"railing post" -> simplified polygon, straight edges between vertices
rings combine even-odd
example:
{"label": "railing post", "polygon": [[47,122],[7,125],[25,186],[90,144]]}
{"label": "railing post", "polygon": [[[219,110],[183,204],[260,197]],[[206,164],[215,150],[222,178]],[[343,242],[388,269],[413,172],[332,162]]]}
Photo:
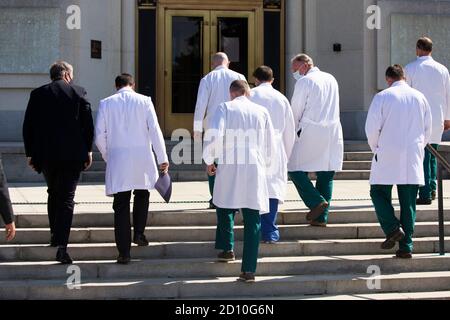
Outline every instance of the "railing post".
{"label": "railing post", "polygon": [[438,202],[439,224],[439,251],[440,255],[445,255],[445,241],[444,220],[443,195],[443,167],[439,161],[438,162],[437,174],[438,182]]}

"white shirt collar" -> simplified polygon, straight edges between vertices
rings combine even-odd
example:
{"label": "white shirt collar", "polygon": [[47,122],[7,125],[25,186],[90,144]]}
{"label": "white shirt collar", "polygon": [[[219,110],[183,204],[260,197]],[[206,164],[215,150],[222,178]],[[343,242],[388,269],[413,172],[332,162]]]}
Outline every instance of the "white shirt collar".
{"label": "white shirt collar", "polygon": [[220,70],[226,68],[226,66],[222,65],[217,66],[214,70]]}
{"label": "white shirt collar", "polygon": [[395,82],[391,85],[391,87],[395,87],[403,85],[407,85],[406,81],[404,80],[400,80]]}
{"label": "white shirt collar", "polygon": [[239,101],[243,100],[247,100],[248,98],[244,95],[242,96],[237,97],[233,100],[239,100]]}
{"label": "white shirt collar", "polygon": [[433,60],[433,57],[431,56],[421,56],[423,57],[419,57],[416,59],[421,60]]}
{"label": "white shirt collar", "polygon": [[317,67],[314,67],[310,69],[307,74],[319,71],[321,70]]}
{"label": "white shirt collar", "polygon": [[121,93],[127,91],[132,91],[134,90],[130,87],[125,87],[121,88],[121,89],[117,91],[117,93]]}
{"label": "white shirt collar", "polygon": [[263,82],[265,83],[261,83],[258,87],[272,87],[272,85],[268,82]]}

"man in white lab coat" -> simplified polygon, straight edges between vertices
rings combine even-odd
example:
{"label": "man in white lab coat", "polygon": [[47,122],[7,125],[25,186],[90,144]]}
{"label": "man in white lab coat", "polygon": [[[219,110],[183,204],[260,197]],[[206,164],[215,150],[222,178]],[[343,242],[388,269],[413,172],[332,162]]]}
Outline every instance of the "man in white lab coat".
{"label": "man in white lab coat", "polygon": [[[441,64],[435,61],[432,57],[433,43],[431,39],[424,37],[418,40],[416,48],[418,59],[406,66],[406,80],[409,85],[424,94],[430,105],[433,123],[430,143],[436,150],[441,142],[443,131],[450,129],[450,78],[448,69]],[[419,189],[419,197],[416,204],[426,205],[431,204],[436,196],[436,189],[437,162],[435,157],[426,148],[423,168],[424,166],[425,185]]]}
{"label": "man in white lab coat", "polygon": [[[212,56],[212,66],[214,70],[207,74],[200,82],[194,116],[194,123],[193,127],[194,133],[194,138],[199,141],[202,137],[203,130],[208,131],[208,119],[213,115],[220,104],[224,102],[230,101],[229,89],[232,82],[236,80],[246,80],[243,75],[229,69],[230,62],[227,55],[221,51]],[[209,186],[211,197],[213,194],[215,176],[208,176]],[[211,199],[210,204],[210,208],[214,208],[214,206]]]}
{"label": "man in white lab coat", "polygon": [[[300,54],[292,59],[292,69],[294,77],[297,81],[291,103],[293,111],[297,137],[288,165],[289,175],[306,205],[311,210],[306,216],[311,226],[326,227],[328,220],[328,208],[332,198],[333,180],[336,171],[342,170],[343,156],[343,135],[340,121],[339,100],[339,90],[337,81],[331,74],[320,71],[314,64],[312,58],[305,54]],[[316,186],[313,185],[308,176],[309,172],[316,172],[317,176]]]}
{"label": "man in white lab coat", "polygon": [[[116,78],[117,93],[101,101],[97,117],[96,126],[95,142],[104,160],[107,164],[106,175],[106,195],[114,197],[113,207],[114,211],[115,239],[119,253],[118,264],[127,264],[130,260],[131,236],[130,213],[130,205],[131,193],[134,189],[133,221],[134,231],[133,242],[140,246],[147,246],[148,242],[144,234],[147,218],[149,203],[149,189],[153,189],[160,172],[167,172],[169,164],[164,140],[158,122],[151,98],[138,94],[134,90],[134,81],[132,76],[128,74],[122,74]],[[158,160],[159,170],[156,165],[152,150],[152,146]]]}
{"label": "man in white lab coat", "polygon": [[293,148],[295,137],[295,127],[292,110],[289,102],[285,96],[271,86],[274,80],[272,68],[265,66],[259,66],[253,74],[257,87],[251,90],[251,101],[266,108],[269,113],[274,129],[275,134],[274,138],[275,142],[272,160],[275,162],[273,174],[268,176],[268,183],[270,202],[270,213],[261,216],[261,226],[262,240],[266,243],[274,243],[280,240],[280,236],[277,223],[278,204],[284,202],[287,186],[287,163]]}
{"label": "man in white lab coat", "polygon": [[[208,132],[205,136],[204,160],[208,167],[208,175],[216,175],[216,182],[214,187],[213,202],[217,208],[217,214],[218,222],[216,236],[216,249],[222,250],[218,257],[220,261],[231,261],[235,259],[234,251],[234,235],[233,228],[236,209],[241,209],[244,220],[244,244],[241,274],[238,280],[248,282],[254,282],[260,238],[260,214],[269,213],[269,197],[266,174],[271,168],[271,151],[274,145],[274,133],[269,114],[265,108],[249,101],[250,89],[246,81],[236,80],[230,85],[230,92],[232,101],[220,104],[210,120]],[[216,160],[218,165],[214,165]]]}
{"label": "man in white lab coat", "polygon": [[[371,187],[370,194],[381,226],[386,236],[386,240],[381,245],[381,249],[392,249],[399,240],[399,249],[395,255],[400,258],[411,258],[413,249],[413,237],[416,213],[416,199],[419,185],[424,185],[424,174],[422,166],[424,155],[424,149],[430,138],[432,130],[432,118],[429,104],[423,94],[409,86],[405,81],[404,70],[399,64],[387,68],[386,79],[390,87],[375,96],[369,110],[366,123],[366,132],[369,144],[374,155],[372,162],[370,181]],[[401,208],[400,221],[396,218],[392,204],[392,186],[396,184]]]}

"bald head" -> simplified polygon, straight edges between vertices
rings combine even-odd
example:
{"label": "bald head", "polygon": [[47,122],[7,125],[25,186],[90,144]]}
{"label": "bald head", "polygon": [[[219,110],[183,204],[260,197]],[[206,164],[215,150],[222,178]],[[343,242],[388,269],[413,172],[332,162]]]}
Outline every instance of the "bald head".
{"label": "bald head", "polygon": [[225,53],[221,52],[217,52],[219,53],[214,54],[212,58],[212,64],[213,68],[215,68],[222,65],[226,67],[230,66],[229,65],[229,61],[228,57]]}

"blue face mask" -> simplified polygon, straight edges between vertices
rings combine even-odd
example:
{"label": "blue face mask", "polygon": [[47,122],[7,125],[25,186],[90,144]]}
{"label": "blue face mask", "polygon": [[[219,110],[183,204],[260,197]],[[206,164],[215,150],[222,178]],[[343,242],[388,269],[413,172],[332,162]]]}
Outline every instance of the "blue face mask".
{"label": "blue face mask", "polygon": [[298,81],[299,80],[303,78],[304,76],[305,75],[301,75],[298,70],[294,73],[293,74],[294,79]]}

